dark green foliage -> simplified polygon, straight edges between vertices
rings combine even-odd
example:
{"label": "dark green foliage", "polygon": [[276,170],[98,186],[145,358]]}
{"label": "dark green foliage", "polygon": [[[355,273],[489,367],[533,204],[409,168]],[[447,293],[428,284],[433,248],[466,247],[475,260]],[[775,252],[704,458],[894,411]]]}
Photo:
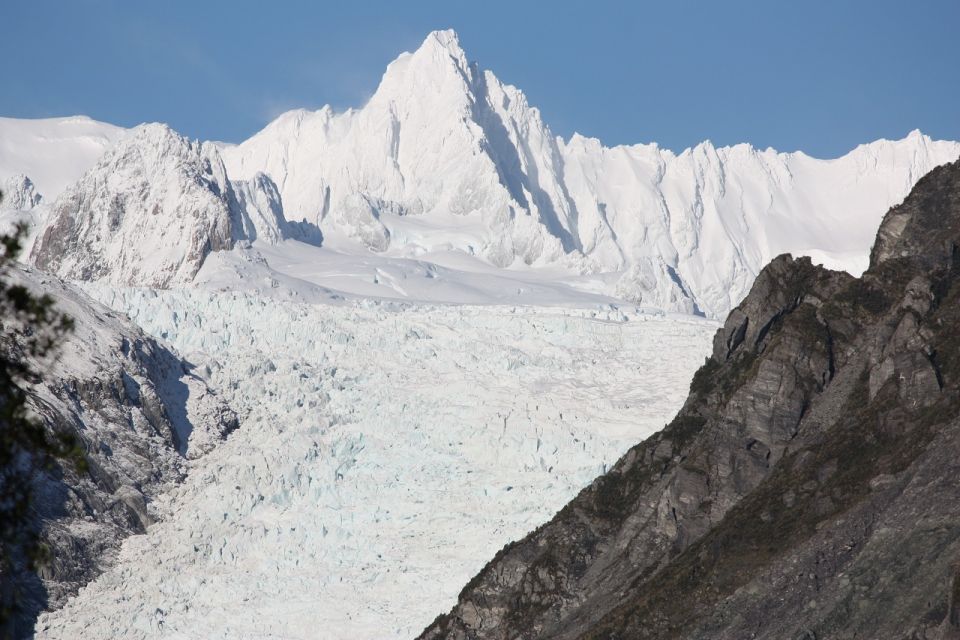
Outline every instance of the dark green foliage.
{"label": "dark green foliage", "polygon": [[72,459],[82,466],[82,456],[73,437],[50,435],[39,420],[30,415],[27,406],[27,385],[38,382],[40,374],[31,363],[42,363],[52,356],[61,338],[73,328],[71,320],[54,310],[50,296],[36,296],[23,286],[9,283],[9,267],[19,254],[26,227],[18,226],[12,234],[0,236],[0,405],[0,637],[10,637],[17,632],[13,626],[23,599],[19,576],[34,570],[46,560],[47,550],[41,543],[31,511],[33,474],[39,469],[52,469],[58,460]]}
{"label": "dark green foliage", "polygon": [[699,415],[691,413],[682,413],[677,415],[673,421],[665,428],[664,433],[665,437],[671,441],[674,455],[679,454],[687,444],[695,438],[700,433],[707,422],[705,418]]}
{"label": "dark green foliage", "polygon": [[715,388],[715,377],[718,373],[721,367],[719,363],[711,357],[708,357],[704,365],[696,371],[690,385],[690,394],[702,397],[707,395]]}

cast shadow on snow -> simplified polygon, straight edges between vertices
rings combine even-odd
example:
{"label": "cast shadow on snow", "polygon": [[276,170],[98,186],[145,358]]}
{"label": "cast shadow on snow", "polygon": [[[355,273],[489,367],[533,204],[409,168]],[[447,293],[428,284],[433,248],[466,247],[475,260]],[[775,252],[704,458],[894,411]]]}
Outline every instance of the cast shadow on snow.
{"label": "cast shadow on snow", "polygon": [[[488,104],[487,100],[478,100],[473,103],[474,118],[483,130],[485,138],[484,143],[494,161],[501,183],[506,187],[512,198],[525,208],[531,208],[524,192],[531,195],[538,209],[543,223],[553,235],[559,239],[565,252],[583,251],[576,237],[563,226],[549,196],[540,188],[535,163],[529,163],[525,172],[516,147],[510,140],[509,132],[500,117]],[[478,71],[475,75],[476,92],[478,96],[488,96],[488,90],[485,74]],[[564,195],[573,212],[572,223],[576,224],[577,213],[575,205],[564,188]],[[523,140],[519,140],[524,146],[524,152],[531,155]]]}
{"label": "cast shadow on snow", "polygon": [[321,247],[323,242],[323,235],[319,227],[314,223],[304,220],[299,221],[286,221],[286,231],[290,239],[296,240],[317,247]]}

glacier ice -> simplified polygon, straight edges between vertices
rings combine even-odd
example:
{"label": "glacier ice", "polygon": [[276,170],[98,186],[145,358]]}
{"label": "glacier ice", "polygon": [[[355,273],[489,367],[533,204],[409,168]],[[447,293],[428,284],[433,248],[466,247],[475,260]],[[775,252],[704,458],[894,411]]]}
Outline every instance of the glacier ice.
{"label": "glacier ice", "polygon": [[204,366],[200,374],[238,412],[241,427],[193,466],[186,481],[159,500],[160,523],[125,542],[118,563],[59,610],[43,615],[37,625],[37,638],[116,637],[385,639],[411,637],[454,601],[459,588],[499,547],[540,524],[637,440],[660,428],[681,403],[689,377],[705,355],[716,324],[688,316],[649,316],[629,309],[419,305],[371,301],[316,304],[283,303],[253,293],[119,289],[94,284],[86,290]]}

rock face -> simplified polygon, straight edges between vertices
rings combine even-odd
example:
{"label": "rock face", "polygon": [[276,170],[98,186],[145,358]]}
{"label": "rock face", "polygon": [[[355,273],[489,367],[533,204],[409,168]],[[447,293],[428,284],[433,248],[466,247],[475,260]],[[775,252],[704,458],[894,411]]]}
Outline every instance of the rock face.
{"label": "rock face", "polygon": [[284,238],[287,225],[280,196],[274,183],[265,174],[259,173],[249,180],[231,183],[234,197],[233,209],[239,212],[240,227],[236,235],[251,240],[259,239],[272,243],[276,243]]}
{"label": "rock face", "polygon": [[[236,416],[177,355],[123,318],[55,278],[26,269],[10,271],[11,277],[37,294],[51,295],[58,310],[73,318],[76,326],[51,366],[37,365],[33,368],[45,371],[42,381],[27,390],[31,409],[51,431],[75,433],[84,448],[87,470],[81,474],[69,468],[50,471],[38,470],[35,477],[36,514],[52,558],[37,577],[28,574],[15,577],[27,587],[34,615],[41,610],[58,608],[71,595],[109,566],[124,536],[143,532],[153,521],[150,502],[185,476],[187,459],[203,455],[237,426]],[[32,629],[32,620],[25,620],[23,629]]]}
{"label": "rock face", "polygon": [[84,280],[100,280],[117,285],[164,287],[191,281],[210,251],[229,249],[240,232],[232,220],[231,205],[235,198],[219,155],[212,144],[190,142],[164,125],[152,124],[137,127],[107,152],[103,158],[75,184],[66,190],[53,204],[46,224],[34,246],[31,257],[37,267],[65,278]]}
{"label": "rock face", "polygon": [[3,199],[0,205],[3,209],[22,211],[28,211],[39,205],[42,200],[41,194],[37,192],[35,186],[28,176],[21,174],[17,174],[0,183],[0,191],[3,195]]}
{"label": "rock face", "polygon": [[687,402],[669,426],[634,448],[540,529],[503,549],[462,591],[457,606],[423,632],[422,639],[579,638],[960,638],[960,483],[960,261],[960,162],[938,168],[920,180],[905,202],[886,213],[872,253],[870,266],[860,280],[781,255],[762,271],[749,294],[716,335],[712,355],[693,380]]}

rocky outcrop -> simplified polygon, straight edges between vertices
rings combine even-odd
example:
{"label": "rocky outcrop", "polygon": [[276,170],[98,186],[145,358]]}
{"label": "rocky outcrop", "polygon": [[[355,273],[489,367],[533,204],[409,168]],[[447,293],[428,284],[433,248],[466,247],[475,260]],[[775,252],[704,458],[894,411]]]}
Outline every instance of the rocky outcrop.
{"label": "rocky outcrop", "polygon": [[274,183],[265,174],[259,173],[249,180],[232,182],[231,184],[235,200],[232,207],[237,213],[234,219],[238,221],[235,237],[253,241],[258,239],[273,243],[279,242],[286,237],[286,222],[280,196]]}
{"label": "rocky outcrop", "polygon": [[[80,471],[70,465],[53,470],[37,469],[34,481],[36,519],[50,553],[50,562],[42,566],[37,576],[27,573],[11,578],[20,581],[29,595],[33,615],[44,609],[58,608],[65,600],[110,565],[122,539],[131,534],[143,532],[156,519],[150,502],[185,476],[187,460],[202,455],[237,426],[236,416],[192,370],[191,365],[129,322],[58,279],[25,268],[10,271],[12,279],[38,294],[51,295],[58,310],[74,319],[75,327],[52,363],[37,363],[33,369],[45,371],[41,381],[27,389],[29,406],[51,432],[74,434],[81,444],[87,469]],[[23,629],[32,629],[32,620],[25,620]],[[3,340],[17,339],[6,334]]]}
{"label": "rocky outcrop", "polygon": [[32,261],[40,268],[65,278],[81,280],[99,280],[118,285],[164,287],[190,282],[210,252],[232,248],[237,233],[231,212],[231,203],[236,200],[214,144],[188,141],[164,125],[150,124],[135,128],[107,153],[98,163],[55,201],[31,254]]}
{"label": "rocky outcrop", "polygon": [[0,205],[3,209],[21,211],[28,211],[39,205],[42,200],[41,194],[37,191],[33,182],[27,175],[17,174],[0,183],[0,191],[3,195],[3,199]]}
{"label": "rocky outcrop", "polygon": [[432,623],[421,638],[951,638],[960,636],[956,599],[960,548],[960,376],[960,282],[957,259],[960,242],[960,162],[938,168],[920,180],[908,198],[884,217],[867,272],[859,279],[782,255],[769,264],[716,336],[712,355],[694,378],[686,405],[663,431],[635,447],[539,530],[503,549],[464,589],[455,608]]}

